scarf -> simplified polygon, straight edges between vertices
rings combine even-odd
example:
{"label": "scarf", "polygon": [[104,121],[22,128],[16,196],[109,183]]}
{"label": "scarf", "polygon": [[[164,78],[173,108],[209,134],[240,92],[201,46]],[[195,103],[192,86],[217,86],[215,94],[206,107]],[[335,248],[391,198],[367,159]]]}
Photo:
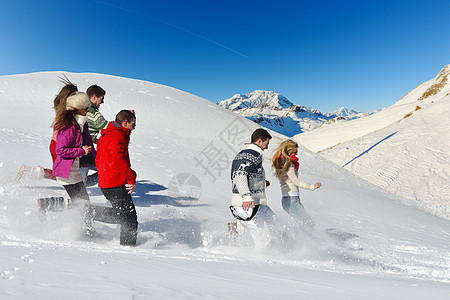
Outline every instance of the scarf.
{"label": "scarf", "polygon": [[296,170],[298,171],[299,167],[298,157],[293,154],[294,155],[292,155],[288,157],[292,159],[292,163],[293,163]]}
{"label": "scarf", "polygon": [[75,113],[74,118],[80,126],[81,132],[83,132],[84,127],[84,123],[85,124],[87,120],[87,116],[83,116],[78,114],[76,114]]}
{"label": "scarf", "polygon": [[[87,116],[83,116],[75,113],[74,118],[76,120],[80,127],[81,133],[83,133],[84,129],[84,124],[85,124],[87,120]],[[81,135],[81,145],[79,146],[83,146],[84,142],[83,141],[83,135]]]}

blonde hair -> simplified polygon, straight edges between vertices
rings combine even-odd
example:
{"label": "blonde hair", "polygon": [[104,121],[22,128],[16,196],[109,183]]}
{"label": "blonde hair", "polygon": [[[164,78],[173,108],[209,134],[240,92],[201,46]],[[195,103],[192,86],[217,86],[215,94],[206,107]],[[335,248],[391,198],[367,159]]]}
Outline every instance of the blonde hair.
{"label": "blonde hair", "polygon": [[282,174],[286,172],[288,169],[292,160],[289,156],[295,153],[298,149],[298,144],[294,141],[289,139],[280,143],[278,147],[274,150],[274,154],[271,160],[272,162],[272,167],[277,178],[281,179]]}

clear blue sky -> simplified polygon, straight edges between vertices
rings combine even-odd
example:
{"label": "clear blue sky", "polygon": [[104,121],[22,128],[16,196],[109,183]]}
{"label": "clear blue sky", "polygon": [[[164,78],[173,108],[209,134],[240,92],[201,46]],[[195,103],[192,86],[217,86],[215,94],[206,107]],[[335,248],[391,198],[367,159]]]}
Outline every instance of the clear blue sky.
{"label": "clear blue sky", "polygon": [[93,72],[146,80],[180,89],[215,102],[258,89],[275,91],[284,95],[294,103],[312,107],[325,112],[344,106],[355,110],[366,111],[389,106],[419,84],[433,78],[449,61],[449,0],[327,0],[270,1],[236,0],[180,1],[163,0],[133,1],[86,0],[80,1],[50,0],[0,0],[0,75],[20,74],[41,71]]}

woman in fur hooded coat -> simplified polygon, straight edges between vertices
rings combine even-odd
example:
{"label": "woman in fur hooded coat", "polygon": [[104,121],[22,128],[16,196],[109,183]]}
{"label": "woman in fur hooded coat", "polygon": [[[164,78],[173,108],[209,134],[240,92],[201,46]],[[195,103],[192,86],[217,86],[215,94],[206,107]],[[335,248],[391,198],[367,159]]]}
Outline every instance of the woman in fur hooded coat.
{"label": "woman in fur hooded coat", "polygon": [[90,102],[88,96],[82,92],[74,92],[66,98],[66,105],[60,105],[57,110],[55,120],[53,125],[55,130],[57,131],[55,152],[57,156],[53,165],[53,174],[57,180],[65,189],[74,204],[81,202],[84,208],[85,220],[85,232],[88,236],[92,230],[90,218],[88,217],[89,205],[89,197],[84,183],[79,170],[80,164],[80,158],[91,153],[95,157],[95,149],[90,135],[89,135],[86,115]]}

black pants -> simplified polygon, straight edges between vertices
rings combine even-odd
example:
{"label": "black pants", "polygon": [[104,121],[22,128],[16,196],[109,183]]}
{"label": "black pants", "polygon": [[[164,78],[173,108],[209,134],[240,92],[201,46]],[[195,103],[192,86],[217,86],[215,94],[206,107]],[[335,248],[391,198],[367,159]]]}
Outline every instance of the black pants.
{"label": "black pants", "polygon": [[71,199],[74,201],[81,200],[85,200],[89,201],[90,200],[85,186],[83,181],[77,183],[76,184],[64,185],[63,186]]}
{"label": "black pants", "polygon": [[94,220],[97,220],[103,222],[121,225],[120,240],[120,245],[126,245],[135,246],[136,244],[138,223],[136,209],[131,196],[126,189],[125,185],[114,188],[100,188],[105,197],[111,204],[113,208],[95,206],[95,216]]}
{"label": "black pants", "polygon": [[84,230],[89,231],[93,231],[92,224],[92,220],[93,216],[92,213],[92,209],[90,206],[90,200],[85,186],[83,181],[75,184],[63,185],[71,200],[71,204],[77,207],[81,207],[82,211],[83,222]]}

